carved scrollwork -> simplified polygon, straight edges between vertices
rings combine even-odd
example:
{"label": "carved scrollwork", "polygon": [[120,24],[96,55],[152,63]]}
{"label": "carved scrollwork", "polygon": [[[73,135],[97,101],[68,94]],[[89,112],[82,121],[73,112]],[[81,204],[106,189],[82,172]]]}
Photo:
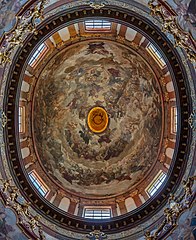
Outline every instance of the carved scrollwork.
{"label": "carved scrollwork", "polygon": [[107,235],[99,230],[94,230],[94,231],[89,233],[87,236],[90,240],[100,240],[107,239]]}
{"label": "carved scrollwork", "polygon": [[190,126],[194,132],[195,130],[196,132],[196,110],[193,110],[193,111],[190,116],[188,121]]}
{"label": "carved scrollwork", "polygon": [[0,65],[2,65],[11,61],[10,56],[15,47],[23,44],[23,41],[25,34],[30,33],[38,34],[36,27],[37,23],[43,20],[44,18],[43,14],[44,10],[44,7],[47,2],[47,0],[42,0],[40,4],[36,5],[33,9],[30,9],[28,14],[18,17],[16,26],[15,27],[11,32],[6,35],[5,36],[5,40],[3,48],[2,47],[3,51],[0,52]]}
{"label": "carved scrollwork", "polygon": [[189,33],[187,33],[181,29],[177,22],[177,17],[171,10],[171,12],[158,0],[151,0],[147,3],[151,11],[150,13],[152,16],[156,16],[159,17],[162,22],[162,30],[163,32],[167,32],[173,35],[174,41],[175,42],[174,46],[183,48],[186,52],[188,58],[192,63],[196,63],[196,50],[191,40]]}
{"label": "carved scrollwork", "polygon": [[104,7],[107,3],[107,1],[93,0],[91,0],[86,3],[91,7],[95,9],[100,9]]}

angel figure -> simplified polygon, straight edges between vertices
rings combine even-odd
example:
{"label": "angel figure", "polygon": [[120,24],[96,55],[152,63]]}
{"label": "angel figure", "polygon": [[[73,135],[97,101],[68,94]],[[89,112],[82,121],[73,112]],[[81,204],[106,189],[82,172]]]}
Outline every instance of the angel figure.
{"label": "angel figure", "polygon": [[13,209],[14,208],[18,215],[22,215],[23,211],[21,205],[22,204],[17,203],[13,205]]}
{"label": "angel figure", "polygon": [[17,188],[15,187],[13,187],[12,192],[10,194],[10,200],[13,202],[15,202],[18,196],[18,192],[19,192]]}
{"label": "angel figure", "polygon": [[159,16],[162,20],[164,20],[162,6],[161,4],[154,5],[153,2],[154,4],[154,0],[150,0],[152,1],[149,1],[148,5],[151,11],[150,13],[152,16],[155,15]]}
{"label": "angel figure", "polygon": [[164,214],[166,219],[166,223],[171,225],[174,226],[176,225],[176,217],[174,213],[173,215],[172,209],[168,208],[167,208],[165,209],[164,210]]}
{"label": "angel figure", "polygon": [[192,187],[194,183],[195,177],[189,177],[187,181],[183,180],[183,182],[182,182],[185,193],[185,198],[186,198],[192,195]]}
{"label": "angel figure", "polygon": [[44,18],[43,14],[44,10],[44,6],[47,2],[47,0],[42,0],[40,5],[38,8],[37,4],[32,11],[31,14],[31,18],[30,22],[33,29],[37,28],[36,27],[35,24],[35,20],[39,18],[41,20],[45,19]]}
{"label": "angel figure", "polygon": [[5,192],[7,192],[9,187],[10,187],[11,180],[9,179],[3,182],[3,187],[2,191]]}
{"label": "angel figure", "polygon": [[29,222],[30,226],[33,231],[37,228],[35,227],[40,227],[38,220],[40,219],[40,216],[37,215],[33,217],[32,216]]}
{"label": "angel figure", "polygon": [[0,65],[2,65],[7,62],[7,63],[10,62],[11,62],[11,60],[9,56],[10,54],[10,52],[6,51],[4,52],[0,52]]}
{"label": "angel figure", "polygon": [[23,214],[27,216],[30,216],[29,211],[30,202],[26,202],[28,203],[24,203],[21,205]]}

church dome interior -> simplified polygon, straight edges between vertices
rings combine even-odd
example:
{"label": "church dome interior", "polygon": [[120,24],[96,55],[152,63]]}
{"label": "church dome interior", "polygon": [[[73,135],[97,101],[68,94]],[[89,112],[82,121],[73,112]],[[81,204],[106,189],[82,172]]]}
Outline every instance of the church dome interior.
{"label": "church dome interior", "polygon": [[148,240],[165,239],[196,239],[195,177],[196,110],[195,104],[196,50],[195,39],[196,5],[194,0],[177,1],[145,0],[141,1],[115,0],[102,1],[98,0],[65,0],[17,1],[10,0],[1,2],[0,9],[2,19],[0,31],[1,37],[0,70],[1,81],[0,136],[1,140],[0,169],[0,239],[38,239],[98,240],[107,239],[125,240],[144,239]]}

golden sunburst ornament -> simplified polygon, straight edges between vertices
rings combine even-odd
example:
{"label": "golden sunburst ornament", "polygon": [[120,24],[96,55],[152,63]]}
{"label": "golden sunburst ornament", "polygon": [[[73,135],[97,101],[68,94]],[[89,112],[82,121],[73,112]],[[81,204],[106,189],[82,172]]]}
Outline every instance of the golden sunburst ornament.
{"label": "golden sunburst ornament", "polygon": [[104,131],[107,128],[109,120],[108,115],[105,109],[101,107],[95,107],[91,109],[88,114],[88,119],[87,121],[89,129],[95,133],[100,133]]}

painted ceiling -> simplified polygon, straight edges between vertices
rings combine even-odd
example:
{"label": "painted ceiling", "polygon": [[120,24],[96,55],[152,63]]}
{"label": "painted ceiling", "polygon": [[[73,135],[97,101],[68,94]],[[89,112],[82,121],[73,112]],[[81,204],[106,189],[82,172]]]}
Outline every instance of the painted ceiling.
{"label": "painted ceiling", "polygon": [[[111,195],[126,191],[143,179],[157,158],[161,139],[162,112],[159,86],[149,66],[133,51],[115,43],[97,41],[77,44],[61,52],[52,58],[40,75],[36,88],[34,99],[34,129],[35,141],[39,157],[46,171],[67,190],[90,195]],[[95,106],[104,107],[109,117],[109,125],[103,133],[98,134],[91,131],[87,124],[87,117],[90,110]]]}
{"label": "painted ceiling", "polygon": [[[114,44],[102,44],[97,41],[67,49],[54,57],[42,73],[37,84],[34,100],[34,116],[33,114],[36,146],[42,163],[49,174],[64,187],[74,191],[83,192],[87,194],[102,194],[100,189],[106,194],[115,194],[115,190],[123,191],[137,184],[141,176],[145,176],[146,172],[150,171],[150,167],[156,159],[158,154],[158,146],[161,140],[161,103],[158,85],[148,65],[134,52]],[[75,217],[68,221],[69,215],[60,215],[63,211],[53,214],[55,208],[50,212],[51,203],[43,206],[44,201],[40,203],[39,196],[31,199],[33,191],[28,194],[30,187],[22,187],[20,193],[32,201],[33,206],[30,210],[31,216],[35,216],[35,209],[38,214],[43,213],[41,221],[44,227],[46,239],[87,239],[87,229],[98,229],[102,230],[109,229],[108,234],[110,239],[144,239],[144,232],[149,228],[153,234],[163,221],[167,220],[167,216],[164,217],[161,208],[169,195],[161,193],[160,197],[152,198],[147,207],[151,208],[153,215],[148,212],[140,215],[140,211],[126,214],[129,218],[120,216],[121,224],[116,220],[110,225],[87,221],[85,225]],[[180,125],[178,136],[189,139],[179,148],[175,172],[169,177],[176,180],[166,183],[179,198],[183,185],[178,185],[181,179],[186,179],[190,175],[195,175],[195,131],[189,130],[191,136],[183,134],[191,112],[181,110],[188,109],[183,98],[187,96],[188,107],[192,110],[195,105],[195,90],[194,85],[195,73],[190,73],[191,65],[183,55],[179,46],[176,50],[182,59],[176,62],[182,62],[186,69],[179,68],[187,73],[185,86],[177,81],[177,84],[182,91],[182,106],[178,106],[180,110]],[[177,14],[179,23],[181,27],[195,36],[195,0],[167,0]],[[2,0],[0,4],[0,34],[11,29],[16,21],[15,16],[19,9],[24,5],[27,0]],[[109,125],[104,133],[98,134],[92,133],[89,129],[86,122],[88,113],[93,106],[102,106],[107,112],[109,116]],[[9,137],[15,139],[5,145],[1,143],[1,178],[9,179],[19,166],[14,164],[16,159],[12,157],[14,152],[12,143],[16,140],[14,128]],[[0,206],[2,222],[0,232],[3,238],[27,238],[20,234],[21,224],[20,229],[14,224],[19,220],[9,206],[5,208]],[[173,233],[168,239],[176,239],[176,237],[195,238],[191,233],[193,227],[195,208],[189,213],[182,213]],[[13,99],[7,104],[6,88],[10,83],[8,74],[12,70],[10,62],[0,73],[2,77],[1,91],[2,95],[1,108],[7,112],[7,105],[17,105],[17,100]],[[126,2],[130,4],[144,4],[148,13],[147,0],[119,0],[118,2]],[[20,173],[13,177],[12,185],[18,177],[21,186],[25,185]],[[72,2],[75,0],[67,0],[61,1],[49,0],[47,4]],[[75,145],[80,149],[86,149],[86,155],[74,150]],[[1,134],[1,142],[7,139],[6,134]],[[8,117],[15,116],[14,112],[8,111]],[[133,227],[125,226],[126,223],[133,222]],[[98,146],[102,151],[99,155],[96,151]],[[55,195],[51,202],[58,199],[59,195]],[[151,155],[150,159],[146,158],[145,152]],[[163,191],[167,192],[171,189],[166,187]],[[117,99],[119,108],[114,105]],[[141,169],[134,168],[136,163]],[[10,93],[13,94],[12,89],[8,87]],[[119,167],[122,173],[119,177]],[[90,172],[85,171],[88,166]],[[130,185],[126,185],[129,178]],[[62,227],[65,221],[66,228]],[[123,141],[123,146],[118,144]],[[85,0],[77,0],[81,3]],[[120,151],[116,152],[120,145]],[[43,217],[45,213],[48,219]],[[68,99],[67,94],[71,93]],[[27,229],[26,225],[22,230]],[[66,11],[70,8],[66,6]],[[56,8],[58,13],[60,8]],[[64,171],[66,165],[67,172]],[[101,181],[97,182],[98,177]],[[3,210],[11,210],[7,212]]]}

